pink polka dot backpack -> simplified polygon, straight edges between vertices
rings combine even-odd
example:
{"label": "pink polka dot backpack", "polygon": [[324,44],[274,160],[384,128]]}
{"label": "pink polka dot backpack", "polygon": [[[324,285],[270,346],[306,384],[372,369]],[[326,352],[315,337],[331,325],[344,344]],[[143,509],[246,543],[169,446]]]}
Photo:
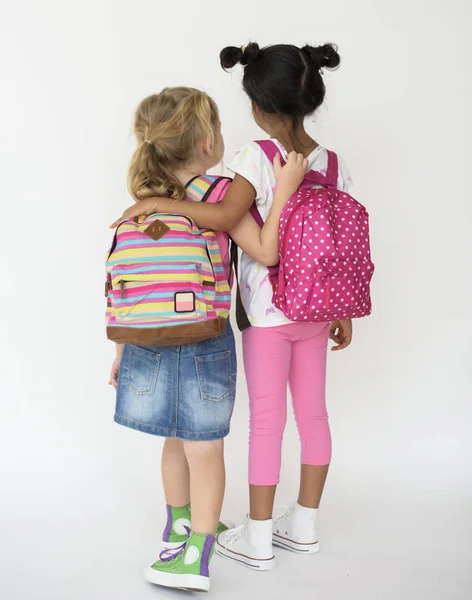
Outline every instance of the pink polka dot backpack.
{"label": "pink polka dot backpack", "polygon": [[[365,207],[345,192],[337,190],[338,160],[335,153],[328,151],[328,165],[326,175],[313,171],[308,172],[297,192],[286,205],[281,217],[279,234],[280,262],[278,266],[268,269],[274,290],[273,302],[290,320],[300,322],[324,322],[368,316],[372,310],[370,284],[375,269],[371,259],[369,236],[369,217]],[[258,142],[271,163],[280,151],[271,140]],[[264,224],[257,208],[254,204],[250,211],[259,225]]]}

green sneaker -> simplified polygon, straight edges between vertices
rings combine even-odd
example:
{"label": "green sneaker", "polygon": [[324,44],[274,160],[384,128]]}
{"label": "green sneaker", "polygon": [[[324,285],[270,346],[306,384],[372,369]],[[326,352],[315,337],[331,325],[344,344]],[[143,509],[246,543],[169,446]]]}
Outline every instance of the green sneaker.
{"label": "green sneaker", "polygon": [[[162,539],[162,549],[174,549],[179,547],[187,541],[191,528],[191,514],[190,505],[183,507],[173,507],[167,506],[167,522]],[[234,527],[233,523],[227,522],[219,522],[217,532],[218,534]]]}
{"label": "green sneaker", "polygon": [[158,561],[146,569],[145,576],[148,581],[154,584],[166,587],[191,591],[210,591],[209,564],[213,554],[215,537],[204,534],[192,533],[186,542],[179,548],[165,550],[161,553]]}
{"label": "green sneaker", "polygon": [[162,547],[165,549],[174,549],[179,547],[187,542],[191,528],[190,504],[184,507],[171,507],[167,505],[167,522],[162,539]]}

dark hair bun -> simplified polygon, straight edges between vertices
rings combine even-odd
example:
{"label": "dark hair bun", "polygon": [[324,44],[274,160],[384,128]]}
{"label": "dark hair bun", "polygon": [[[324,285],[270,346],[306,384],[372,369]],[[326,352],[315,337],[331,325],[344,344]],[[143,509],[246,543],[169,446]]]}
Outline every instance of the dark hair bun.
{"label": "dark hair bun", "polygon": [[336,46],[332,44],[326,44],[322,46],[315,47],[307,45],[302,48],[302,51],[306,53],[315,63],[318,70],[325,68],[330,69],[336,69],[340,64],[340,57]]}
{"label": "dark hair bun", "polygon": [[253,62],[260,54],[260,49],[258,43],[250,43],[246,46],[241,48],[230,46],[223,49],[220,54],[220,60],[221,66],[225,69],[230,69],[239,63],[245,66]]}
{"label": "dark hair bun", "polygon": [[221,66],[225,69],[231,69],[242,60],[243,56],[243,52],[241,48],[231,46],[227,46],[220,53],[220,60]]}
{"label": "dark hair bun", "polygon": [[250,64],[259,57],[261,51],[259,46],[257,43],[251,42],[243,49],[243,56],[242,65],[248,65]]}

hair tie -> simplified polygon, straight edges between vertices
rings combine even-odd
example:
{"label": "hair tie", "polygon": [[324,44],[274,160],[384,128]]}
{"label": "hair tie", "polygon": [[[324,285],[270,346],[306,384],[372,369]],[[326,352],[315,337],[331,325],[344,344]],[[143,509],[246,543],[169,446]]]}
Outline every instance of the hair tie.
{"label": "hair tie", "polygon": [[152,145],[154,143],[149,140],[150,139],[145,139],[143,142],[143,143]]}

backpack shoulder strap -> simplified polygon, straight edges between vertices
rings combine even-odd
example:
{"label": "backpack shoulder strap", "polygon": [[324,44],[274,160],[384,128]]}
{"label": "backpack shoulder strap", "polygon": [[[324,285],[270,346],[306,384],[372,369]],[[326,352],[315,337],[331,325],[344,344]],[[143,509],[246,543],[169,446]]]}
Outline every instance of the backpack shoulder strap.
{"label": "backpack shoulder strap", "polygon": [[220,202],[223,198],[227,192],[229,188],[232,183],[232,178],[226,177],[215,177],[215,180],[202,200],[202,202],[212,203],[216,204]]}
{"label": "backpack shoulder strap", "polygon": [[[314,171],[307,172],[306,180],[315,184],[324,185],[329,188],[337,188],[338,170],[338,160],[337,156],[334,152],[327,150],[328,156],[328,162],[326,175],[322,175],[321,173]],[[281,158],[281,163],[283,167],[286,163],[283,157],[278,146],[271,140],[263,140],[261,141],[256,141],[268,159],[272,164],[276,155],[279,154]]]}
{"label": "backpack shoulder strap", "polygon": [[[232,178],[223,176],[209,176],[205,175],[193,178],[186,186],[186,199],[194,201],[211,203],[216,204],[222,200],[232,182]],[[217,233],[211,230],[201,230],[203,235],[207,240],[208,245],[210,237],[217,241]],[[231,250],[230,255],[230,273],[228,281],[231,286],[233,278],[232,275],[234,265],[233,260],[233,253]],[[218,249],[221,250],[219,244],[217,244]]]}
{"label": "backpack shoulder strap", "polygon": [[253,218],[257,224],[261,229],[264,225],[264,222],[261,216],[257,206],[256,201],[254,201],[249,210],[250,213]]}
{"label": "backpack shoulder strap", "polygon": [[[260,213],[257,206],[256,202],[254,201],[249,210],[249,212],[255,221],[258,226],[262,229],[264,225],[264,222]],[[278,266],[271,266],[267,267],[271,277],[276,277],[279,271]]]}
{"label": "backpack shoulder strap", "polygon": [[232,179],[228,177],[205,175],[195,177],[188,182],[186,186],[186,199],[191,201],[217,203],[222,199],[232,181]]}
{"label": "backpack shoulder strap", "polygon": [[314,170],[307,172],[303,181],[311,184],[315,184],[324,186],[329,189],[337,189],[338,171],[338,160],[337,156],[334,152],[327,150],[327,155],[328,153],[326,175]]}
{"label": "backpack shoulder strap", "polygon": [[276,155],[279,154],[281,159],[282,166],[286,165],[286,162],[280,151],[279,147],[271,140],[264,140],[260,141],[256,141],[255,143],[260,146],[260,147],[272,165]]}
{"label": "backpack shoulder strap", "polygon": [[327,149],[328,157],[328,161],[326,177],[327,186],[331,188],[337,188],[338,174],[338,159],[337,155],[333,152]]}
{"label": "backpack shoulder strap", "polygon": [[239,330],[242,331],[252,326],[242,303],[239,279],[239,249],[235,242],[231,240],[231,248],[230,252],[231,258],[231,264],[234,269],[237,289],[236,292],[236,305],[235,310],[236,316],[236,320]]}

